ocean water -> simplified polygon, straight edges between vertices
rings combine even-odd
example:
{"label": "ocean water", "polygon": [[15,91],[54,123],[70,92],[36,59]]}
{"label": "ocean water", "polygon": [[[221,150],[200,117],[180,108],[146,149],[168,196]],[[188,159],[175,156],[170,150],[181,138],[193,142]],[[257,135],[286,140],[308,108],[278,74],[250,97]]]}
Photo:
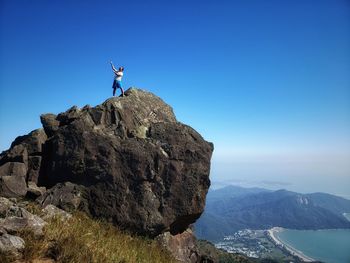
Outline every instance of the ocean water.
{"label": "ocean water", "polygon": [[281,241],[286,243],[298,250],[302,252],[307,256],[311,257],[314,259],[322,261],[328,263],[350,263],[350,229],[343,229],[321,230],[292,230],[286,229],[276,234]]}

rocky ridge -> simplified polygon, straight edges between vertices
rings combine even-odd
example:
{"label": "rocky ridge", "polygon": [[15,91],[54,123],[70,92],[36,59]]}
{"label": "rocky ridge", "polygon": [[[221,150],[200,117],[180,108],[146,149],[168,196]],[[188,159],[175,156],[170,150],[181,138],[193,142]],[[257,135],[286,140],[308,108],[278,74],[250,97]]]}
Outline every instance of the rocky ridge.
{"label": "rocky ridge", "polygon": [[[67,211],[80,210],[96,218],[102,218],[130,232],[151,237],[157,237],[167,243],[173,238],[181,240],[180,235],[191,244],[188,227],[198,219],[204,209],[205,199],[210,183],[209,179],[210,163],[213,145],[205,141],[194,129],[177,121],[172,109],[159,98],[148,92],[132,88],[125,92],[125,97],[111,98],[96,107],[85,106],[81,109],[74,107],[58,115],[45,114],[40,117],[43,127],[26,135],[16,138],[9,149],[0,155],[0,196],[21,198],[26,197],[34,198],[44,207],[54,205]],[[194,255],[196,250],[191,248],[187,254],[180,257],[182,261],[195,262],[199,260],[199,255]]]}

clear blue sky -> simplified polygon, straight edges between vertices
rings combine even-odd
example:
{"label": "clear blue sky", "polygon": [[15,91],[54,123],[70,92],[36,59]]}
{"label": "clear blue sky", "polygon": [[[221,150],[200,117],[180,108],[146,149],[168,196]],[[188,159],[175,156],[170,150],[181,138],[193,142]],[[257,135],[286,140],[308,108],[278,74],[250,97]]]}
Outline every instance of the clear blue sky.
{"label": "clear blue sky", "polygon": [[252,184],[261,182],[276,188],[282,187],[303,191],[326,191],[350,196],[350,125],[350,2],[346,0],[300,0],[174,1],[74,1],[0,0],[0,15],[1,28],[0,57],[0,150],[6,150],[14,138],[41,126],[39,115],[46,112],[58,113],[74,105],[99,104],[110,96],[113,75],[108,64],[109,59],[125,68],[124,87],[136,86],[153,92],[172,105],[179,120],[192,126],[215,145],[212,176],[213,182],[231,181]]}

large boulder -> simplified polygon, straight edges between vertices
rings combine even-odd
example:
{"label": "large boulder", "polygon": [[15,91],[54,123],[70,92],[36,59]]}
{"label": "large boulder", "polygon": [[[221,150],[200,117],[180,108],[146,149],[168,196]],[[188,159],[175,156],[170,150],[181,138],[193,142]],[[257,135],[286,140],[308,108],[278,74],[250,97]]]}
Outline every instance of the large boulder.
{"label": "large boulder", "polygon": [[[94,217],[103,218],[123,228],[135,233],[153,237],[166,231],[174,235],[182,232],[202,214],[205,203],[205,199],[210,183],[209,179],[210,161],[214,145],[205,141],[194,129],[177,121],[172,109],[158,97],[148,92],[137,89],[129,89],[123,97],[109,99],[102,104],[95,107],[86,106],[81,109],[73,107],[61,114],[42,114],[41,119],[45,133],[41,130],[27,137],[18,139],[12,146],[26,148],[27,156],[23,153],[22,158],[28,169],[26,179],[51,189],[40,197],[40,202],[44,205],[53,204],[65,209],[82,209]],[[5,152],[0,159],[0,165],[6,162],[18,162],[19,158],[8,159]],[[34,136],[37,140],[28,140]]]}

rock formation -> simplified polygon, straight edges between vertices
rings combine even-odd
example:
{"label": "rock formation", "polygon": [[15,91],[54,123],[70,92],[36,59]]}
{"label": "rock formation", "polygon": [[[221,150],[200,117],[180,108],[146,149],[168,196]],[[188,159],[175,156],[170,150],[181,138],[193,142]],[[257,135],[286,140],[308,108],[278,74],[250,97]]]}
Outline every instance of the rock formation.
{"label": "rock formation", "polygon": [[31,213],[27,209],[30,204],[26,201],[19,202],[14,198],[8,199],[0,196],[0,253],[11,255],[15,259],[20,259],[25,246],[25,242],[19,235],[25,231],[32,231],[35,236],[41,238],[43,234],[43,228],[48,223],[44,220],[49,220],[54,217],[59,217],[63,220],[68,220],[71,216],[70,214],[52,205],[49,205],[42,209],[40,217]]}
{"label": "rock formation", "polygon": [[[177,121],[171,108],[155,95],[138,89],[129,89],[123,97],[109,99],[102,104],[95,107],[86,106],[81,109],[74,107],[59,115],[45,114],[40,117],[43,127],[15,140],[8,151],[3,152],[0,157],[0,196],[11,197],[22,197],[29,193],[35,196],[40,196],[38,200],[45,206],[51,204],[66,210],[80,209],[94,217],[103,218],[122,228],[134,233],[154,237],[167,231],[174,235],[181,233],[199,218],[204,208],[206,194],[210,184],[209,178],[210,160],[214,145],[205,141],[194,129]],[[44,194],[34,184],[49,188]],[[27,187],[30,182],[30,193]]]}
{"label": "rock formation", "polygon": [[[167,232],[161,234],[156,238],[159,243],[169,251],[173,255],[175,259],[181,262],[189,262],[194,263],[199,262],[203,262],[203,261],[197,247],[197,241],[191,229],[190,228],[185,231],[181,233],[176,235],[172,235],[171,233]],[[212,261],[206,260],[205,263],[209,263]]]}
{"label": "rock formation", "polygon": [[38,129],[24,136],[18,136],[11,145],[10,149],[4,152],[0,156],[0,196],[11,197],[24,197],[28,191],[26,182],[31,181],[36,183],[38,179],[41,165],[42,155],[42,147],[46,141],[47,137],[43,129]]}

